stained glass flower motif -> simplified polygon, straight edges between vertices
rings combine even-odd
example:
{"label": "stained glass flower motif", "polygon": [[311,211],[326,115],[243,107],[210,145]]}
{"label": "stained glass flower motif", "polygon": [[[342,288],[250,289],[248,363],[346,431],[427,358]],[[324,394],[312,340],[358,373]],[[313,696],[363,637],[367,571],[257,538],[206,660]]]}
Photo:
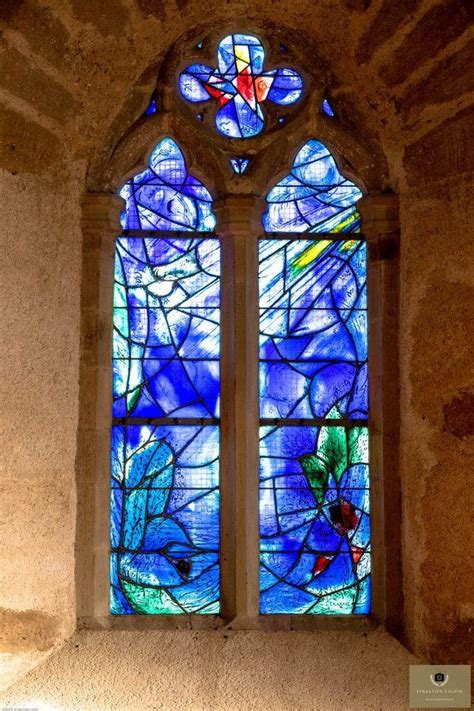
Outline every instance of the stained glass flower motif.
{"label": "stained glass flower motif", "polygon": [[212,231],[216,222],[212,207],[212,198],[206,187],[196,178],[188,173],[184,156],[178,145],[172,138],[166,137],[154,149],[149,160],[149,168],[128,180],[121,190],[119,195],[125,200],[126,206],[121,216],[121,224],[124,229],[182,231]]}
{"label": "stained glass flower motif", "polygon": [[260,610],[262,614],[346,615],[370,613],[371,597],[370,574],[371,562],[368,446],[368,430],[362,426],[339,427],[269,426],[261,428],[260,461]]}
{"label": "stained glass flower motif", "polygon": [[300,149],[295,158],[290,174],[285,177],[271,189],[267,196],[268,209],[262,218],[265,232],[360,232],[360,217],[354,205],[362,196],[360,189],[341,174],[331,153],[324,145],[315,139],[311,139]]}
{"label": "stained glass flower motif", "polygon": [[202,614],[217,614],[219,610],[220,577],[219,572],[219,429],[215,426],[177,425],[140,426],[112,427],[111,488],[111,613],[115,615]]}
{"label": "stained glass flower motif", "polygon": [[193,64],[187,67],[181,75],[179,81],[181,95],[188,101],[197,103],[217,99],[220,105],[215,120],[218,131],[229,138],[251,138],[262,132],[265,123],[261,105],[266,99],[282,106],[293,104],[301,98],[303,85],[302,78],[294,69],[286,67],[263,71],[265,52],[260,40],[255,35],[235,34],[224,38],[218,46],[218,69],[202,64]]}

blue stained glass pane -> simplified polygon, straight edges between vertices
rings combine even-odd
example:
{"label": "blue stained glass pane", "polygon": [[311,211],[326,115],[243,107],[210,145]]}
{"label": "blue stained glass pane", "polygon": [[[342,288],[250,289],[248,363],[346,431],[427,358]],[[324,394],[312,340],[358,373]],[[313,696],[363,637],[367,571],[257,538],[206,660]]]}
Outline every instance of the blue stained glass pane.
{"label": "blue stained glass pane", "polygon": [[260,413],[263,418],[299,418],[303,417],[332,418],[366,418],[368,413],[367,374],[366,244],[359,240],[332,241],[328,240],[264,240],[259,243],[260,335]]}
{"label": "blue stained glass pane", "polygon": [[354,205],[362,196],[360,189],[341,174],[332,155],[324,145],[313,138],[305,144],[296,155],[290,174],[281,180],[267,195],[268,210],[263,217],[263,224],[266,232],[360,232],[360,218]]}
{"label": "blue stained glass pane", "polygon": [[322,108],[324,113],[330,117],[334,117],[334,112],[329,102],[326,98],[324,98],[322,104]]}
{"label": "blue stained glass pane", "polygon": [[206,90],[205,86],[213,72],[212,68],[202,64],[195,64],[190,66],[180,75],[179,82],[180,92],[184,98],[191,102],[199,102],[206,101],[210,98],[211,94]]}
{"label": "blue stained glass pane", "polygon": [[[261,614],[367,614],[370,610],[370,550],[368,441],[367,352],[366,269],[366,248],[363,240],[263,239],[259,243],[260,371],[260,416],[274,420],[316,419],[324,423],[319,427],[281,424],[261,428],[260,482]],[[305,167],[303,158],[298,166]]]}
{"label": "blue stained glass pane", "polygon": [[157,111],[157,107],[156,100],[155,96],[153,96],[145,112],[146,116],[155,114]]}
{"label": "blue stained glass pane", "polygon": [[232,158],[230,160],[233,171],[237,174],[243,174],[246,170],[249,164],[249,159],[241,158]]}
{"label": "blue stained glass pane", "polygon": [[220,132],[231,138],[249,138],[260,133],[264,124],[262,112],[258,104],[253,110],[249,105],[242,97],[236,96],[233,102],[228,103],[222,107],[216,116],[216,124]]}
{"label": "blue stained glass pane", "polygon": [[154,149],[149,160],[149,168],[127,181],[120,192],[120,196],[125,200],[126,206],[121,216],[121,224],[124,229],[180,231],[212,231],[215,225],[215,218],[212,208],[212,198],[206,187],[198,180],[187,172],[184,155],[174,140],[170,138],[164,138]]}
{"label": "blue stained glass pane", "polygon": [[111,503],[111,613],[116,615],[135,614],[181,614],[186,613],[215,614],[219,612],[219,428],[211,425],[199,426],[142,426],[113,426],[111,469],[112,476]]}
{"label": "blue stained glass pane", "polygon": [[261,428],[260,471],[260,608],[262,614],[367,614],[370,610],[370,526],[367,427],[335,427],[329,424],[321,427],[279,426]]}
{"label": "blue stained glass pane", "polygon": [[220,297],[220,243],[214,238],[185,238],[122,237],[117,240],[115,263],[113,361],[113,414],[117,417],[135,416],[140,417],[219,417]]}
{"label": "blue stained glass pane", "polygon": [[273,81],[266,97],[276,103],[283,106],[293,104],[301,98],[303,86],[302,77],[294,70],[290,68],[281,68],[264,73],[263,77],[272,77]]}

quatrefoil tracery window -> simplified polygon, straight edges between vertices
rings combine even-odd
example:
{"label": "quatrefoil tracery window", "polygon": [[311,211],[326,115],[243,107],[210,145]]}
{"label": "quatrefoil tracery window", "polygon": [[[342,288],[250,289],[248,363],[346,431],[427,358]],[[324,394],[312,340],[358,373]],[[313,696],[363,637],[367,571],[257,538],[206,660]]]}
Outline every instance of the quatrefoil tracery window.
{"label": "quatrefoil tracery window", "polygon": [[220,105],[215,117],[216,128],[225,136],[232,138],[248,138],[256,136],[263,131],[265,123],[261,105],[268,100],[282,106],[290,105],[298,101],[302,94],[303,82],[300,74],[288,66],[264,71],[265,53],[264,48],[259,39],[251,35],[236,34],[225,37],[218,45],[218,65],[216,69],[203,64],[193,64],[187,67],[180,77],[179,85],[182,96],[189,102],[200,103],[216,99]]}
{"label": "quatrefoil tracery window", "polygon": [[[362,192],[341,173],[330,151],[313,138],[297,149],[289,173],[269,190],[258,248],[259,343],[260,471],[260,613],[265,614],[367,614],[370,610],[370,536],[368,487],[366,260],[356,203]],[[219,614],[221,607],[220,522],[222,470],[220,460],[221,375],[221,241],[211,234],[216,223],[210,190],[187,170],[184,147],[168,136],[155,146],[146,169],[126,182],[120,193],[126,203],[115,255],[113,416],[111,514],[111,614]],[[261,41],[248,35],[231,35],[219,44],[219,70],[193,64],[179,77],[182,96],[196,102],[218,97],[221,106],[216,115],[217,130],[230,137],[246,138],[264,132],[264,120],[260,105],[264,98],[283,103],[298,100],[303,89],[299,73],[289,68],[264,71]]]}

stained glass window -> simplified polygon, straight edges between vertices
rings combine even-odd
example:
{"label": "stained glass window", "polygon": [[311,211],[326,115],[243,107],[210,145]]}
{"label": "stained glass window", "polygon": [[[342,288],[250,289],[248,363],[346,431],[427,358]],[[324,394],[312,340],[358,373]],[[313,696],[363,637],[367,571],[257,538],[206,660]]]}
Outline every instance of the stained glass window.
{"label": "stained glass window", "polygon": [[113,427],[112,450],[111,525],[111,614],[172,614],[195,613],[207,614],[219,612],[219,427],[210,425],[117,426]]}
{"label": "stained glass window", "polygon": [[[277,187],[292,212],[290,221],[281,211],[272,211],[275,187],[270,193],[265,225],[275,231],[290,223],[290,231],[320,231],[329,223],[334,233],[320,238],[264,238],[259,241],[260,369],[260,608],[262,613],[332,615],[367,614],[370,610],[370,557],[367,354],[366,252],[363,239],[344,239],[337,235],[338,231],[358,231],[358,217],[354,204],[361,192],[340,174],[329,152],[318,141],[310,141],[297,155],[289,181],[284,179]],[[300,201],[308,208],[304,213]]]}
{"label": "stained glass window", "polygon": [[149,170],[129,180],[120,193],[127,200],[121,223],[126,228],[167,230],[142,236],[125,234],[117,238],[115,256],[113,363],[113,414],[111,476],[111,613],[117,615],[142,614],[215,614],[219,612],[219,510],[220,282],[220,243],[215,237],[197,234],[186,236],[186,230],[206,232],[214,225],[211,197],[205,186],[187,173],[183,155],[172,138],[161,141],[151,155]]}
{"label": "stained glass window", "polygon": [[167,136],[156,146],[149,159],[149,164],[145,171],[131,178],[122,188],[120,195],[125,201],[126,207],[121,216],[121,224],[124,229],[182,231],[213,231],[215,224],[215,217],[212,211],[212,198],[206,187],[196,178],[188,173],[183,153],[175,141]]}
{"label": "stained glass window", "polygon": [[261,427],[261,461],[260,516],[261,536],[260,609],[262,614],[367,614],[370,609],[370,543],[367,428],[283,426]]}
{"label": "stained glass window", "polygon": [[219,417],[220,300],[219,279],[220,267],[219,244],[216,239],[120,237],[117,241],[114,304],[113,416],[118,417]]}
{"label": "stained glass window", "polygon": [[265,123],[262,105],[264,101],[269,100],[281,106],[291,105],[301,98],[303,86],[301,75],[292,68],[284,67],[264,71],[265,50],[260,40],[255,36],[244,34],[234,34],[223,38],[218,47],[218,68],[214,68],[200,63],[189,65],[180,76],[179,85],[181,94],[185,100],[195,103],[207,102],[213,98],[217,100],[219,105],[215,120],[218,131],[227,137],[243,139],[253,137],[262,132]]}
{"label": "stained glass window", "polygon": [[358,187],[342,175],[330,151],[319,141],[311,139],[297,152],[290,174],[283,178],[267,195],[267,211],[264,217],[264,227],[267,232],[357,232],[360,227],[360,219],[354,205],[362,195]]}
{"label": "stained glass window", "polygon": [[[332,153],[314,138],[298,150],[289,173],[269,191],[263,223],[266,235],[259,240],[259,411],[260,610],[262,614],[350,615],[370,613],[370,529],[366,269],[366,250],[356,205],[362,191],[341,172]],[[123,233],[116,238],[113,333],[113,392],[110,509],[111,513],[110,608],[113,615],[220,614],[220,470],[221,243],[212,233],[216,223],[210,191],[188,169],[184,155],[175,140],[166,136],[153,149],[146,169],[128,180],[119,193],[126,203],[121,218]],[[265,70],[263,44],[253,35],[233,34],[220,41],[216,70],[204,64],[190,64],[179,77],[180,94],[193,104],[217,99],[216,126],[224,136],[241,139],[256,136],[264,130],[263,102],[267,99],[283,107],[298,101],[303,94],[302,76],[289,66]],[[242,175],[249,166],[249,158],[241,154],[228,159],[235,174]],[[156,113],[155,92],[145,115]],[[321,110],[334,115],[326,98]],[[277,119],[284,126],[285,114]]]}

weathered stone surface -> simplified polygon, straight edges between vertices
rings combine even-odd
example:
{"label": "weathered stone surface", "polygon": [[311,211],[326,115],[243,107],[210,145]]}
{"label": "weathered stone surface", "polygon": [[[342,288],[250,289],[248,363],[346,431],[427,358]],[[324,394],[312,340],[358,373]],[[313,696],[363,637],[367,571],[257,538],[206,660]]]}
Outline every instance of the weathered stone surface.
{"label": "weathered stone surface", "polygon": [[[433,637],[428,656],[428,661],[432,664],[439,664],[439,660],[446,659],[448,664],[450,659],[456,659],[461,664],[472,664],[472,620],[467,620],[460,622],[454,620],[450,620],[449,628],[442,632],[438,632]],[[465,580],[472,576],[472,571],[467,570]],[[474,596],[474,587],[471,591],[471,600]],[[460,584],[464,584],[464,580],[459,580]]]}
{"label": "weathered stone surface", "polygon": [[145,16],[154,15],[160,19],[164,18],[166,10],[167,0],[137,0],[137,3],[140,8]]}
{"label": "weathered stone surface", "polygon": [[409,87],[398,103],[402,114],[405,119],[413,119],[421,110],[427,106],[460,97],[474,90],[474,74],[472,70],[474,58],[474,39],[471,39],[462,49],[438,64],[426,78]]}
{"label": "weathered stone surface", "polygon": [[423,136],[420,140],[406,148],[404,158],[404,165],[409,185],[421,187],[427,184],[453,176],[472,171],[474,163],[474,144],[472,137],[474,126],[474,114],[472,109],[466,109]]}
{"label": "weathered stone surface", "polygon": [[129,14],[127,8],[118,0],[96,0],[92,3],[81,0],[71,0],[71,6],[75,15],[82,23],[92,23],[103,36],[113,35],[118,36],[124,32]]}
{"label": "weathered stone surface", "polygon": [[379,11],[371,25],[362,36],[356,54],[357,61],[362,64],[366,64],[369,60],[377,48],[387,41],[398,28],[417,8],[420,4],[420,0],[397,0],[397,3],[392,0],[383,0],[382,4]]}
{"label": "weathered stone surface", "polygon": [[444,430],[461,439],[470,436],[474,435],[474,392],[466,388],[461,390],[456,393],[452,400],[443,407],[444,421]]}
{"label": "weathered stone surface", "polygon": [[176,0],[177,6],[179,11],[181,12],[185,10],[190,4],[190,0]]}
{"label": "weathered stone surface", "polygon": [[0,6],[0,21],[9,22],[14,18],[17,13],[20,13],[25,4],[26,0],[3,0]]}
{"label": "weathered stone surface", "polygon": [[65,60],[69,36],[69,32],[57,16],[47,7],[41,5],[35,0],[24,0],[20,2],[15,2],[11,0],[0,3],[0,21],[9,22],[9,27],[21,33],[27,41],[33,51],[39,54],[56,66],[61,67]]}
{"label": "weathered stone surface", "polygon": [[2,106],[0,110],[0,166],[9,172],[14,173],[22,172],[29,173],[45,173],[55,161],[60,160],[61,145],[57,137],[41,126],[17,112]]}
{"label": "weathered stone surface", "polygon": [[344,3],[348,9],[353,10],[357,12],[363,12],[367,10],[371,4],[371,0],[344,0]]}
{"label": "weathered stone surface", "polygon": [[474,12],[474,4],[464,2],[464,0],[447,0],[442,3],[431,8],[420,20],[414,29],[409,33],[390,59],[390,63],[383,66],[380,72],[382,79],[390,86],[403,82],[428,58],[432,58],[441,50],[464,32],[468,28]]}
{"label": "weathered stone surface", "polygon": [[260,711],[266,709],[276,711],[407,711],[407,668],[418,661],[386,633],[379,631],[363,635],[348,631],[343,633],[273,632],[147,632],[86,631],[75,635],[60,652],[1,696],[2,706],[23,707],[26,699],[39,699],[47,707],[64,710],[136,711],[149,708],[164,711]]}
{"label": "weathered stone surface", "polygon": [[62,123],[72,119],[80,109],[80,102],[65,88],[59,84],[52,78],[33,65],[29,64],[26,58],[15,49],[11,48],[0,54],[0,86],[33,106],[40,112]]}
{"label": "weathered stone surface", "polygon": [[[74,581],[75,469],[79,355],[79,299],[81,248],[78,176],[55,181],[42,175],[27,175],[23,169],[21,175],[13,176],[1,170],[0,183],[0,201],[2,205],[1,301],[9,306],[2,311],[1,373],[1,397],[3,410],[0,443],[2,464],[0,572],[1,607],[12,611],[4,620],[8,637],[28,627],[32,638],[41,646],[64,639],[74,628]],[[26,652],[29,642],[20,639],[13,659],[18,659],[17,670],[37,659],[34,651]]]}
{"label": "weathered stone surface", "polygon": [[[452,408],[453,398],[463,390],[474,391],[471,335],[474,327],[474,241],[470,227],[473,220],[472,185],[465,176],[458,176],[420,197],[414,192],[401,197],[402,225],[400,335],[401,420],[401,470],[404,511],[402,523],[404,542],[403,556],[406,634],[412,645],[421,651],[424,657],[440,663],[460,663],[466,659],[466,651],[472,648],[468,626],[469,610],[473,598],[472,547],[468,542],[470,534],[470,511],[469,494],[474,463],[474,441],[472,437],[460,438],[446,431],[445,407]],[[448,644],[456,632],[460,635],[453,647]]]}
{"label": "weathered stone surface", "polygon": [[60,621],[36,610],[19,611],[0,609],[0,653],[35,651],[43,652],[54,646],[61,625]]}

